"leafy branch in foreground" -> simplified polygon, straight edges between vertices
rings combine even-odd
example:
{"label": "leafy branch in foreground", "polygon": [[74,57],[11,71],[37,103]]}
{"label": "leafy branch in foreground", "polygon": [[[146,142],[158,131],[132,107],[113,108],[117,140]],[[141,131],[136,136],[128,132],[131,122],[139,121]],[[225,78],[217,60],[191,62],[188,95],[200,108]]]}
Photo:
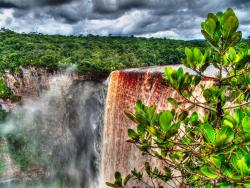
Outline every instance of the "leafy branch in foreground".
{"label": "leafy branch in foreground", "polygon": [[[144,182],[150,187],[176,187],[181,184],[187,187],[250,187],[250,110],[249,106],[250,102],[249,98],[250,94],[250,49],[236,49],[235,46],[240,42],[242,35],[241,31],[237,31],[239,24],[238,20],[233,10],[229,8],[224,13],[220,12],[216,14],[209,13],[206,20],[201,25],[202,29],[202,33],[211,47],[203,52],[196,48],[191,49],[187,48],[185,50],[186,58],[182,61],[185,66],[192,70],[197,74],[193,75],[184,72],[182,68],[174,70],[168,66],[165,70],[164,77],[167,83],[176,90],[183,99],[180,101],[169,97],[168,101],[173,106],[172,110],[166,110],[159,113],[156,110],[156,106],[146,106],[140,101],[136,102],[135,113],[125,113],[136,125],[136,129],[129,129],[128,134],[130,138],[129,142],[133,143],[142,151],[144,155],[148,155],[162,162],[163,165],[153,170],[149,163],[146,163],[144,168],[138,172],[135,169],[123,182],[121,173],[116,172],[116,180],[114,184],[108,183],[106,184],[111,187],[125,187],[129,181],[135,180]],[[211,82],[201,81],[207,79],[206,71],[208,67],[213,68],[214,73],[210,73]],[[177,177],[175,173],[176,170],[180,173]],[[173,180],[172,185],[168,180]]]}

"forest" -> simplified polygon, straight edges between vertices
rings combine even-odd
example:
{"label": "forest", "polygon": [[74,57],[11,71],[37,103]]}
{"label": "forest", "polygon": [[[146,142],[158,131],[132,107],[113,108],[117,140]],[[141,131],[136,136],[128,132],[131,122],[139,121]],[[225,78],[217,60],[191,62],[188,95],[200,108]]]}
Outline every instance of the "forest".
{"label": "forest", "polygon": [[[45,35],[37,33],[23,34],[16,33],[7,29],[1,29],[0,34],[0,71],[9,70],[12,72],[17,71],[21,66],[24,67],[30,66],[45,67],[52,71],[64,68],[73,65],[79,73],[89,72],[96,71],[94,72],[108,73],[114,70],[120,69],[158,65],[179,64],[184,55],[184,47],[195,47],[204,48],[207,44],[201,40],[194,40],[190,41],[166,39],[154,38],[137,38],[132,36],[128,37],[116,36],[110,36],[104,37],[91,35],[85,36],[81,36]],[[242,48],[250,45],[249,40],[243,40],[240,45]]]}
{"label": "forest", "polygon": [[91,35],[81,36],[44,35],[37,33],[23,34],[19,34],[7,29],[2,29],[0,33],[0,69],[3,70],[17,71],[20,67],[33,66],[46,67],[51,70],[57,70],[72,65],[77,66],[77,71],[81,73],[94,71],[97,72],[108,73],[113,70],[135,67],[140,67],[158,65],[176,64],[180,63],[180,59],[184,56],[184,47],[198,47],[203,48],[206,44],[202,41],[197,40],[189,41],[151,38],[144,38],[113,36],[104,37]]}

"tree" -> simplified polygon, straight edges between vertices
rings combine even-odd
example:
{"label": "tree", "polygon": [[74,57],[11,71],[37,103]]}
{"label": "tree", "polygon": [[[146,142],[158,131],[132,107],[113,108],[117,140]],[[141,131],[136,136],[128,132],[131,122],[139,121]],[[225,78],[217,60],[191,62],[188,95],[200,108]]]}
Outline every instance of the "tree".
{"label": "tree", "polygon": [[[193,70],[197,74],[193,75],[184,72],[182,68],[174,70],[168,66],[165,70],[164,77],[167,83],[176,90],[183,100],[179,101],[172,98],[168,98],[168,102],[172,104],[173,109],[163,111],[159,113],[156,112],[156,106],[146,106],[140,101],[136,102],[135,113],[125,113],[136,125],[136,129],[129,129],[128,134],[130,138],[129,142],[135,144],[144,154],[152,156],[163,163],[163,167],[153,167],[147,162],[143,171],[134,170],[123,180],[120,172],[115,172],[115,183],[105,183],[111,187],[125,187],[129,181],[135,180],[142,181],[150,187],[163,186],[171,187],[167,181],[181,177],[183,183],[188,187],[250,187],[250,102],[249,98],[250,90],[250,49],[235,49],[235,46],[241,41],[242,34],[238,29],[239,22],[233,10],[229,8],[224,13],[220,12],[216,14],[209,13],[205,21],[201,25],[202,33],[210,47],[203,52],[198,48],[185,48],[186,57],[182,62],[185,66]],[[217,73],[211,77],[213,81],[212,84],[207,84],[201,80],[207,77],[205,72],[211,65]],[[197,97],[195,93],[199,87],[203,97]],[[188,103],[184,109],[175,110],[179,107],[183,105],[183,102]],[[174,176],[173,170],[177,170],[181,173],[178,177]],[[143,173],[147,175],[148,179],[153,181],[144,181]],[[161,182],[161,186],[155,184],[159,181]]]}

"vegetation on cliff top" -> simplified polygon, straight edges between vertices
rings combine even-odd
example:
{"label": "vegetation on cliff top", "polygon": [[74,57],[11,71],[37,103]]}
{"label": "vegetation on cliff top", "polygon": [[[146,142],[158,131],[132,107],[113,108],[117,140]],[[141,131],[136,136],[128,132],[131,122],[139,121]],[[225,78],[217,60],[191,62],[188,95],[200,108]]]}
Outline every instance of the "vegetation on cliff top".
{"label": "vegetation on cliff top", "polygon": [[135,67],[158,65],[177,64],[184,55],[184,47],[198,47],[203,48],[205,44],[203,41],[188,41],[164,39],[152,39],[129,37],[114,37],[116,36],[103,37],[90,35],[85,37],[83,36],[69,36],[53,35],[31,34],[19,34],[9,30],[3,29],[0,33],[0,70],[8,69],[11,71],[16,71],[21,66],[25,67],[30,65],[40,67],[45,67],[51,70],[55,70],[66,67],[70,65],[75,65],[79,73],[92,72],[108,73],[113,70]]}
{"label": "vegetation on cliff top", "polygon": [[[201,49],[207,45],[204,41],[197,40],[189,41],[165,39],[127,37],[111,36],[105,37],[89,35],[87,36],[73,36],[51,35],[44,35],[36,33],[26,34],[21,34],[5,29],[1,29],[0,34],[0,71],[6,70],[10,70],[11,72],[19,70],[20,66],[24,67],[28,66],[45,67],[51,70],[55,70],[69,66],[74,64],[79,73],[92,72],[108,73],[113,70],[135,67],[140,67],[156,65],[178,64],[184,56],[184,47],[198,47]],[[249,41],[245,40],[239,45],[245,47],[250,45]]]}
{"label": "vegetation on cliff top", "polygon": [[[158,113],[155,105],[151,106],[146,106],[140,101],[136,102],[135,113],[125,113],[134,123],[135,128],[128,130],[129,141],[138,147],[142,152],[144,156],[148,155],[162,162],[161,169],[147,162],[143,170],[134,170],[123,180],[121,173],[115,172],[115,183],[106,183],[109,187],[122,188],[126,187],[127,183],[132,180],[140,181],[148,187],[179,187],[178,184],[182,184],[185,187],[223,188],[244,187],[250,188],[250,49],[246,48],[237,49],[236,45],[240,42],[242,35],[241,31],[237,31],[239,22],[233,10],[229,8],[224,12],[219,12],[216,14],[209,13],[206,20],[201,24],[202,32],[210,47],[202,52],[197,48],[185,48],[186,57],[181,62],[187,67],[198,73],[194,76],[184,72],[183,68],[174,71],[171,67],[166,67],[164,75],[167,84],[174,88],[182,99],[178,100],[169,97],[167,101],[171,104],[172,108]],[[213,66],[218,73],[212,77],[213,83],[207,84],[201,81],[205,78],[205,71],[209,66]],[[175,182],[168,182],[173,179]],[[175,170],[179,171],[178,175]]]}

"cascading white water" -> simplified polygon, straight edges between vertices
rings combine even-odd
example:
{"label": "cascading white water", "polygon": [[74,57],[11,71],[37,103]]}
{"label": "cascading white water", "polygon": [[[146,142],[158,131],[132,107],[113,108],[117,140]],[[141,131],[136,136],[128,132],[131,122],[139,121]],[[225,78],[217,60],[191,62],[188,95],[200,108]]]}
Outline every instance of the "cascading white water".
{"label": "cascading white water", "polygon": [[[103,124],[104,106],[106,91],[105,83],[92,81],[73,81],[68,75],[60,75],[51,78],[48,90],[41,92],[39,97],[31,97],[23,99],[22,104],[17,106],[4,122],[0,124],[0,135],[8,141],[9,153],[15,165],[11,179],[13,178],[17,180],[10,184],[10,188],[31,187],[38,185],[42,187],[75,188],[98,188],[101,134]],[[7,183],[1,183],[0,187],[6,187]],[[20,163],[22,168],[20,171]]]}

